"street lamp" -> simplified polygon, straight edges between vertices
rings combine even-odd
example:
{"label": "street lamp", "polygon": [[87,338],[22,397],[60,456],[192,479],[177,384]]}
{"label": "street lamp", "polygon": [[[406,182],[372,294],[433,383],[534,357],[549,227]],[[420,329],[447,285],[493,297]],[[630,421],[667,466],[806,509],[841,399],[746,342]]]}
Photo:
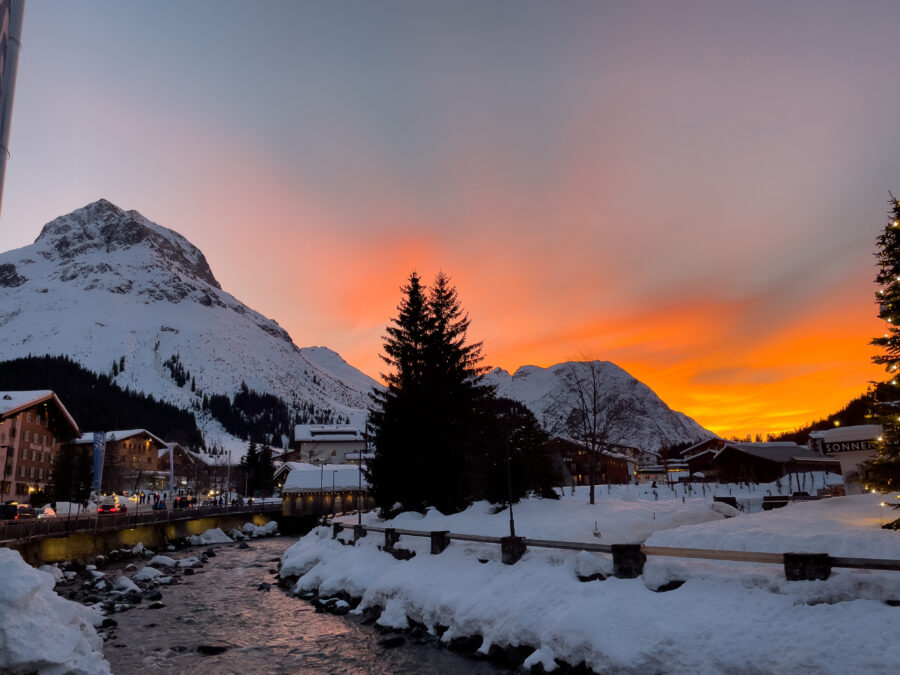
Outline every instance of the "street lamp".
{"label": "street lamp", "polygon": [[332,500],[333,520],[336,515],[336,511],[335,488],[335,479],[337,470],[332,470],[333,475],[332,494]]}
{"label": "street lamp", "polygon": [[512,497],[511,480],[510,455],[509,441],[507,438],[506,447],[506,467],[507,479],[508,499],[509,511],[510,533],[510,537],[516,537],[515,532]]}

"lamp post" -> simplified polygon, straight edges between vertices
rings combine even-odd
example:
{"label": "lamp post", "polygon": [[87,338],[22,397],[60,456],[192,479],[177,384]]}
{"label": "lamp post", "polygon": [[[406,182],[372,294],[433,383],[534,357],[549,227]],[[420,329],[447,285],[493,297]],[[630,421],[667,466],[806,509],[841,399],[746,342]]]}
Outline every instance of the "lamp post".
{"label": "lamp post", "polygon": [[333,519],[336,515],[336,510],[335,487],[335,479],[337,471],[332,469],[333,476],[332,493],[332,507],[333,515],[332,513]]}
{"label": "lamp post", "polygon": [[511,537],[516,537],[515,530],[512,499],[510,457],[509,439],[506,442],[506,468],[507,480],[508,498],[509,512],[510,534]]}

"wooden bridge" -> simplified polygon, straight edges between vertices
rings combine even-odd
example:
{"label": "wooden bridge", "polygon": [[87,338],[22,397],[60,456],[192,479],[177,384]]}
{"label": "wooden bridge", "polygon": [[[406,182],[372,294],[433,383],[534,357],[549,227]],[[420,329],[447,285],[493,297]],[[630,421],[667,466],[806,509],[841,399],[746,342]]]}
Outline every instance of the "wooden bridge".
{"label": "wooden bridge", "polygon": [[163,526],[186,521],[219,516],[252,516],[256,514],[279,514],[282,510],[282,503],[258,503],[253,505],[231,506],[206,506],[156,511],[98,515],[93,513],[67,517],[63,515],[53,518],[29,519],[0,521],[0,545],[9,546],[16,543],[36,541],[47,538],[60,537],[76,534],[95,534],[155,525]]}

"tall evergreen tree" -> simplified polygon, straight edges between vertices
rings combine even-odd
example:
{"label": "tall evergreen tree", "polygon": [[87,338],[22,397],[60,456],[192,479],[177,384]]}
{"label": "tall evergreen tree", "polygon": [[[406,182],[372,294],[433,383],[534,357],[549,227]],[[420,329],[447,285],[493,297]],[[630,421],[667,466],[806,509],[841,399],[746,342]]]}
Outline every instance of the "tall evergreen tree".
{"label": "tall evergreen tree", "polygon": [[426,381],[435,415],[433,432],[429,437],[429,451],[425,458],[428,475],[442,477],[431,489],[429,502],[441,511],[451,512],[466,506],[481,489],[475,481],[479,461],[479,425],[485,418],[480,414],[493,394],[492,389],[480,383],[486,369],[482,364],[482,342],[467,344],[467,332],[471,322],[463,310],[455,288],[447,275],[442,272],[437,275],[428,295],[428,311],[433,322],[425,349],[428,367]]}
{"label": "tall evergreen tree", "polygon": [[427,503],[425,483],[433,478],[426,475],[423,454],[429,439],[429,425],[426,417],[430,412],[427,398],[425,346],[434,324],[428,310],[425,290],[417,273],[413,272],[402,290],[403,298],[397,309],[398,313],[386,330],[381,358],[390,369],[383,376],[387,388],[372,392],[367,432],[373,443],[375,452],[367,470],[376,506],[389,513],[397,503],[404,509],[421,510]]}
{"label": "tall evergreen tree", "polygon": [[877,386],[875,411],[883,430],[877,456],[863,467],[863,481],[868,487],[885,491],[900,489],[900,202],[891,195],[889,219],[883,231],[877,239],[878,248],[876,255],[879,270],[875,280],[879,287],[876,293],[876,301],[879,308],[878,315],[886,324],[884,336],[873,339],[871,343],[882,350],[871,360],[885,367],[891,378],[887,383]]}

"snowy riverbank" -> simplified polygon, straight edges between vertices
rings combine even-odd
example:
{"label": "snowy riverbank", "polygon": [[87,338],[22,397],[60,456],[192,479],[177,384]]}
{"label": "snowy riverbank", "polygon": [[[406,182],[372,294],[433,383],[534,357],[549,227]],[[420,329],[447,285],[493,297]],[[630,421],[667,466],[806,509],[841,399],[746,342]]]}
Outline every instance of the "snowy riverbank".
{"label": "snowy riverbank", "polygon": [[[795,668],[803,672],[886,671],[900,658],[900,649],[890,637],[900,626],[900,609],[885,602],[900,600],[900,573],[835,569],[827,581],[787,582],[782,566],[651,557],[641,578],[578,581],[597,573],[608,575],[613,567],[609,555],[531,548],[515,566],[501,565],[499,546],[455,541],[440,555],[429,555],[429,540],[404,536],[398,545],[417,554],[404,562],[378,549],[383,537],[368,535],[352,547],[331,539],[331,528],[318,528],[285,552],[281,578],[297,577],[295,593],[315,592],[322,598],[345,593],[361,600],[356,612],[380,612],[379,624],[400,630],[419,623],[449,644],[466,636],[482,655],[521,645],[526,665],[554,669],[561,662],[586,665],[596,671],[654,672],[768,672]],[[597,505],[587,505],[586,489],[558,500],[528,500],[514,506],[517,534],[536,539],[547,539],[778,552],[807,551],[849,556],[900,559],[900,533],[880,530],[880,496],[867,495],[793,504],[778,510],[726,519],[712,508],[711,497],[657,499],[646,486],[599,488]],[[480,502],[461,514],[403,514],[386,523],[367,513],[365,523],[399,528],[501,536],[508,533],[508,511],[492,514],[489,506]],[[675,590],[659,593],[654,590],[673,580],[686,582]],[[748,489],[749,493],[766,494],[771,485]],[[717,487],[717,494],[728,494],[728,487]]]}

